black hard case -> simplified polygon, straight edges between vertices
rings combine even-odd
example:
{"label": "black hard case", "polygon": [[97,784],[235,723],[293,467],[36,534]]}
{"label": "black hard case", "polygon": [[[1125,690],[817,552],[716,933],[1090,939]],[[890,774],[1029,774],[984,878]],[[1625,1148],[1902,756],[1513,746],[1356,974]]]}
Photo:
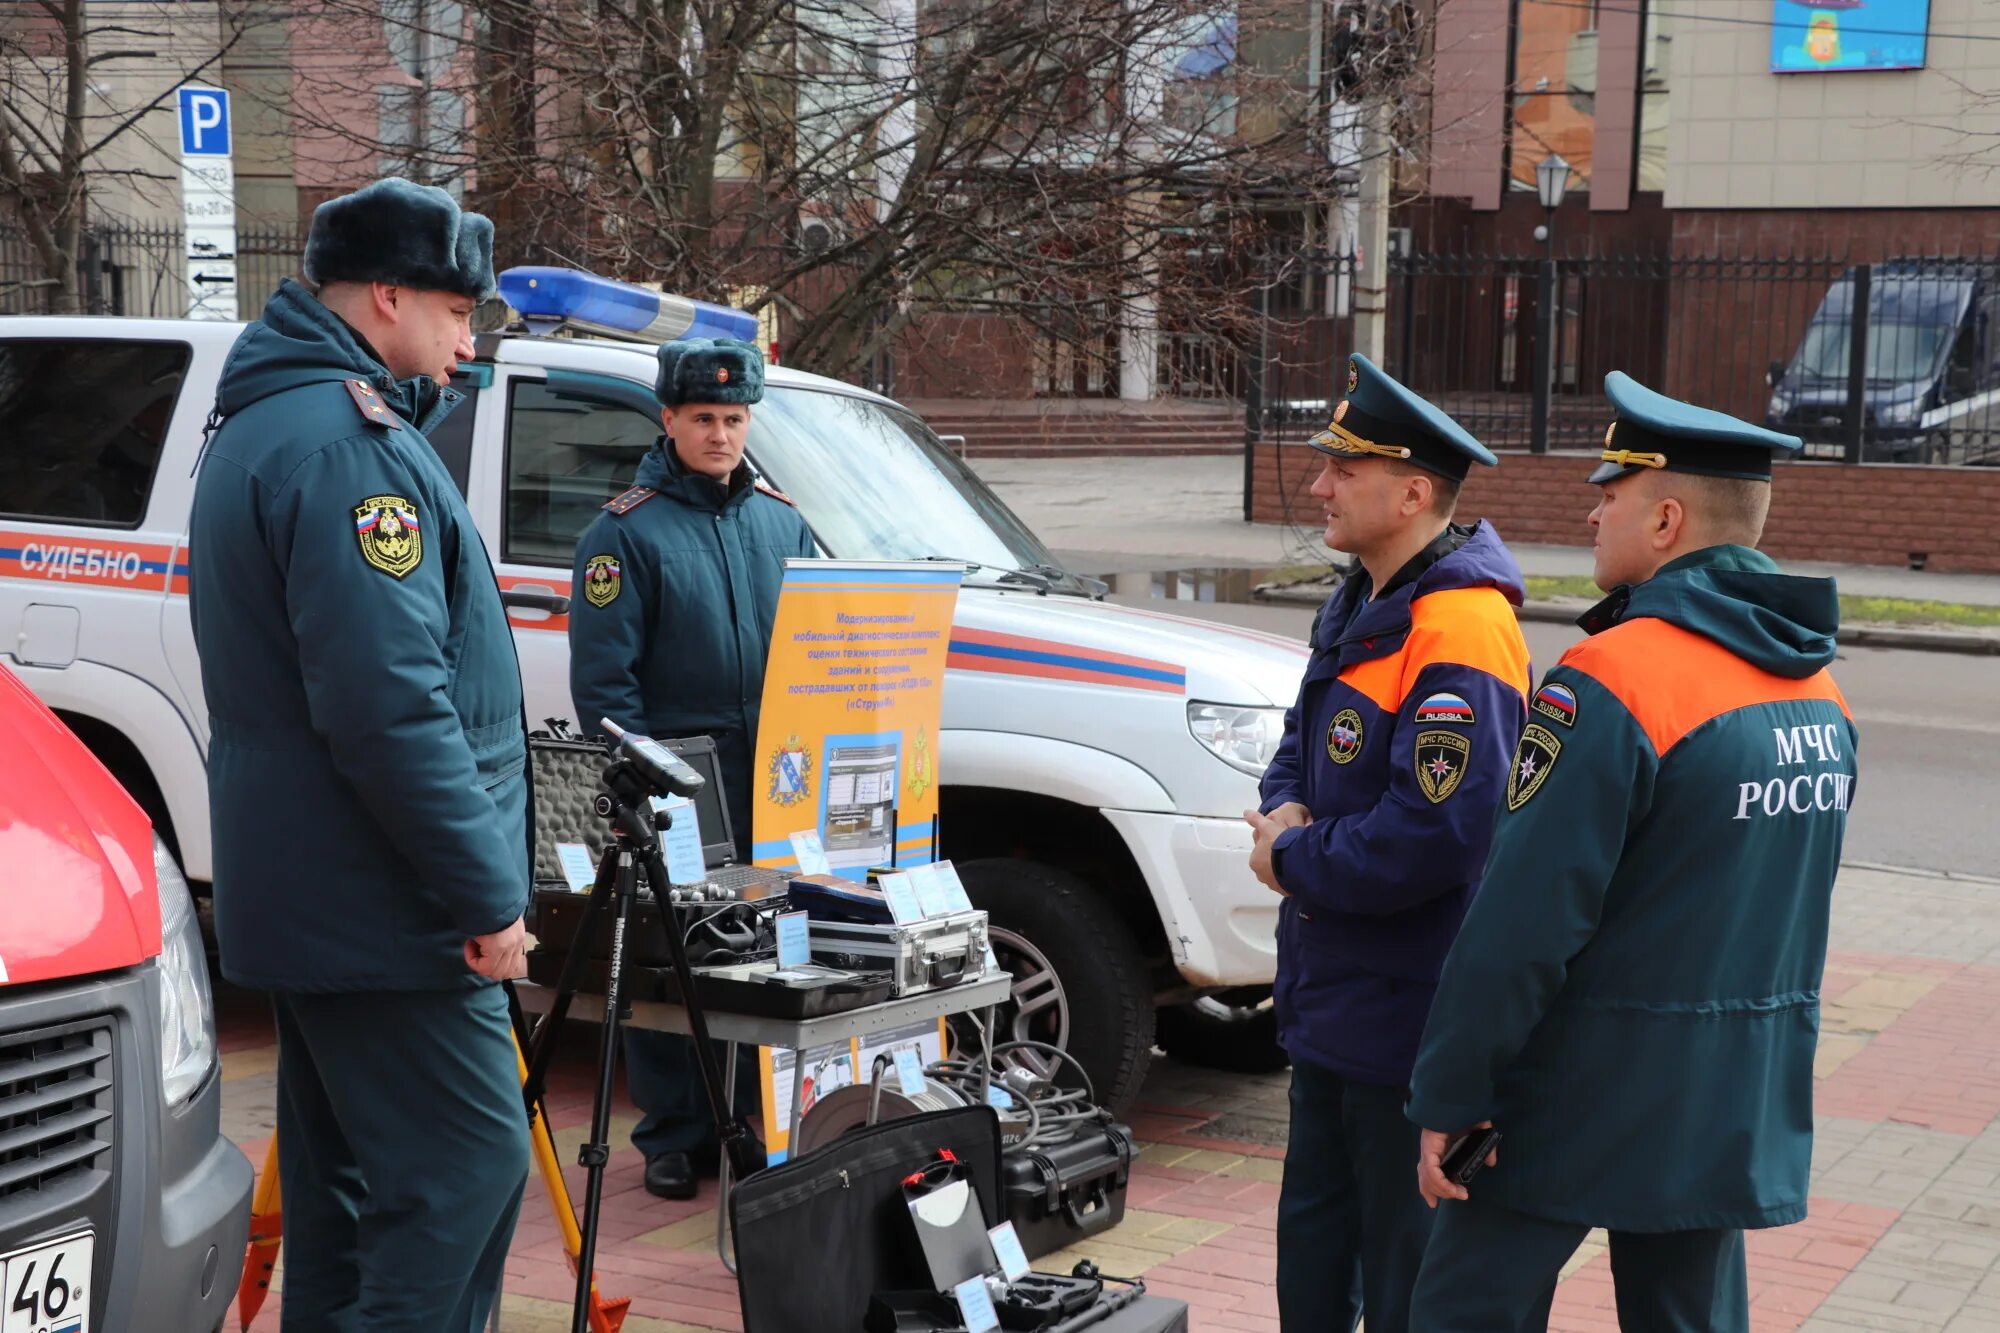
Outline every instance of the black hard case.
{"label": "black hard case", "polygon": [[1124,1216],[1134,1143],[1131,1129],[1121,1124],[1107,1123],[1084,1129],[1069,1143],[1027,1150],[1010,1150],[1003,1156],[1002,1181],[1005,1215],[1013,1224],[1026,1253],[1032,1260],[1115,1227]]}

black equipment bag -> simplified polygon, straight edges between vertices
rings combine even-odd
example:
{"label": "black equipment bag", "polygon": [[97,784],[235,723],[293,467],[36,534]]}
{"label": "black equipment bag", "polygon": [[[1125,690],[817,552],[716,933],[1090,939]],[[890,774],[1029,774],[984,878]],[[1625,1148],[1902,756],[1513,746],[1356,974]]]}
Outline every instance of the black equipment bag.
{"label": "black equipment bag", "polygon": [[1106,1123],[1083,1127],[1070,1142],[1024,1149],[1008,1149],[1002,1159],[1002,1185],[1006,1218],[1012,1222],[1029,1259],[1037,1258],[1108,1230],[1124,1218],[1133,1149],[1133,1132],[1122,1124]]}
{"label": "black equipment bag", "polygon": [[745,1333],[795,1333],[810,1329],[860,1330],[877,1290],[929,1288],[928,1268],[910,1222],[902,1180],[950,1152],[963,1164],[986,1217],[999,1218],[999,1119],[991,1107],[973,1105],[899,1119],[859,1129],[810,1153],[754,1175],[735,1187],[729,1200]]}
{"label": "black equipment bag", "polygon": [[[972,1105],[864,1126],[800,1158],[762,1172],[733,1187],[730,1205],[745,1333],[797,1333],[801,1330],[859,1330],[866,1327],[875,1295],[928,1292],[931,1278],[904,1199],[903,1181],[949,1152],[964,1166],[987,1219],[1003,1217],[999,1120],[992,1108]],[[1189,1326],[1185,1303],[1135,1292],[1133,1286],[1106,1277],[1107,1292],[1094,1306],[1056,1325],[1060,1333],[1185,1333]],[[933,1333],[964,1333],[952,1301],[943,1297],[901,1326]]]}

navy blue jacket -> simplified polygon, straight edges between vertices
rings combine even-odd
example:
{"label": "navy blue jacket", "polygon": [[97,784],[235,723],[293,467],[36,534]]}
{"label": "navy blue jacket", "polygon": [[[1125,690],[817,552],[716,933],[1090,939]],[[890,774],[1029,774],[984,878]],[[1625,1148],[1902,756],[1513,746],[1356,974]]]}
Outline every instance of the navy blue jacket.
{"label": "navy blue jacket", "polygon": [[1277,879],[1288,895],[1280,909],[1275,1000],[1281,1041],[1290,1055],[1361,1082],[1398,1087],[1407,1084],[1439,971],[1478,884],[1511,755],[1524,723],[1530,662],[1513,610],[1524,598],[1520,570],[1489,524],[1449,529],[1371,601],[1365,572],[1348,578],[1322,608],[1314,626],[1312,657],[1278,752],[1262,782],[1263,810],[1298,801],[1312,811],[1313,824],[1281,834],[1273,849]]}
{"label": "navy blue jacket", "polygon": [[595,734],[602,718],[662,739],[706,734],[714,738],[739,852],[747,858],[751,837],[752,761],[769,643],[786,559],[817,555],[810,529],[792,503],[752,482],[747,463],[725,484],[685,468],[664,435],[642,461],[634,484],[655,494],[616,499],[591,524],[577,546],[569,627],[572,696],[582,733]]}
{"label": "navy blue jacket", "polygon": [[208,767],[215,855],[214,912],[224,974],[238,984],[269,990],[427,989],[486,984],[462,959],[464,940],[511,925],[528,903],[530,830],[521,682],[512,638],[487,554],[456,486],[423,435],[460,397],[425,378],[396,382],[364,342],[305,289],[287,281],[231,349],[217,389],[224,418],[203,459],[190,520],[191,610],[211,728]]}

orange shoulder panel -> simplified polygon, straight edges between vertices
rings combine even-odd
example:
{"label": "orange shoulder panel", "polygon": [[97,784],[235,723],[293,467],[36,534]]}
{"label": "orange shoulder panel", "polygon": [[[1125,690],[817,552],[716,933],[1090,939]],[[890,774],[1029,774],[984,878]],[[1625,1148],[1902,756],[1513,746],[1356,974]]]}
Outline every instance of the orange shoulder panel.
{"label": "orange shoulder panel", "polygon": [[1690,732],[1722,714],[1764,703],[1815,699],[1830,700],[1852,718],[1843,696],[1826,669],[1799,680],[1768,672],[1733,654],[1716,641],[1655,617],[1629,620],[1571,647],[1561,663],[1591,676],[1622,702],[1662,756]]}
{"label": "orange shoulder panel", "polygon": [[1356,664],[1340,674],[1342,680],[1387,712],[1398,711],[1421,670],[1438,662],[1461,665],[1485,672],[1525,695],[1529,687],[1529,653],[1510,602],[1498,589],[1483,587],[1441,591],[1416,599],[1412,606],[1412,626],[1400,652]]}

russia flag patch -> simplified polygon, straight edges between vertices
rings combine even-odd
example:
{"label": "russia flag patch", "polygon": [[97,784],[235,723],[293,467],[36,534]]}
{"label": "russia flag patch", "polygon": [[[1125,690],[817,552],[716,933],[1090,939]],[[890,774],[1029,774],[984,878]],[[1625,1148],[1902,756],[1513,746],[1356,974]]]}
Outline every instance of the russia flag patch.
{"label": "russia flag patch", "polygon": [[1534,696],[1532,704],[1533,710],[1566,726],[1574,726],[1577,712],[1577,699],[1572,689],[1562,683],[1547,683]]}
{"label": "russia flag patch", "polygon": [[1475,722],[1474,711],[1467,701],[1454,693],[1439,693],[1431,696],[1420,704],[1415,715],[1416,723],[1455,723],[1469,725]]}

